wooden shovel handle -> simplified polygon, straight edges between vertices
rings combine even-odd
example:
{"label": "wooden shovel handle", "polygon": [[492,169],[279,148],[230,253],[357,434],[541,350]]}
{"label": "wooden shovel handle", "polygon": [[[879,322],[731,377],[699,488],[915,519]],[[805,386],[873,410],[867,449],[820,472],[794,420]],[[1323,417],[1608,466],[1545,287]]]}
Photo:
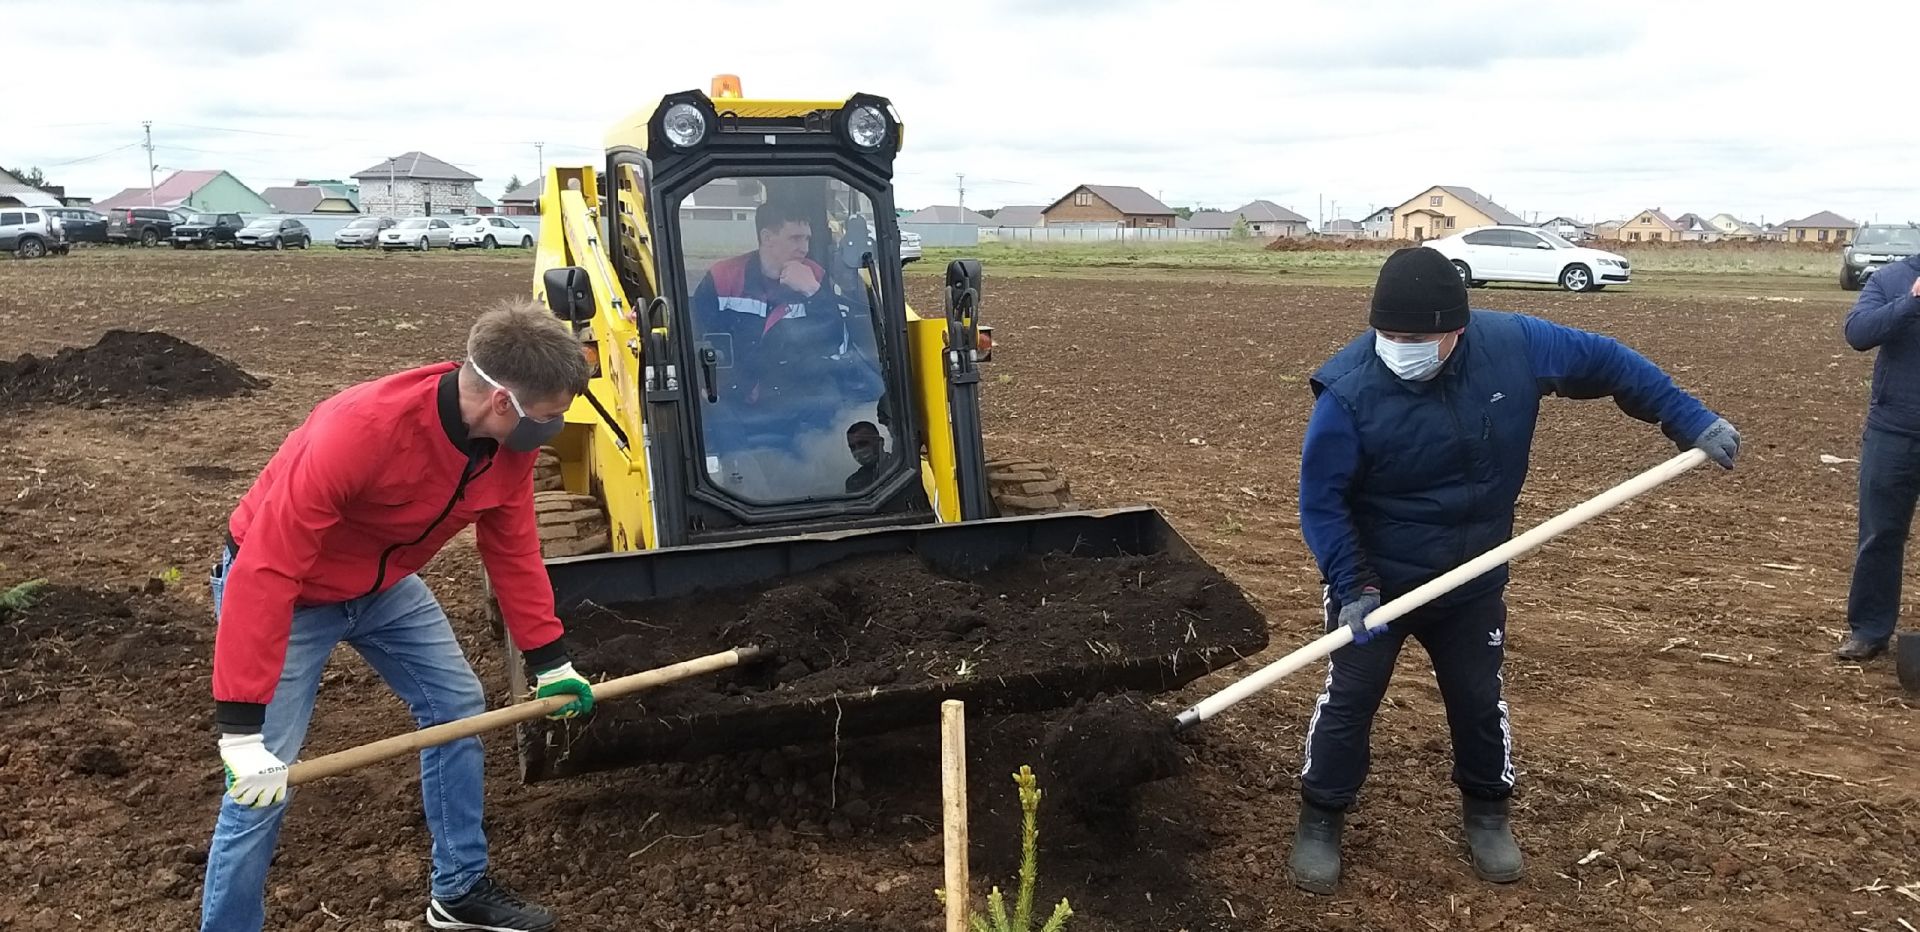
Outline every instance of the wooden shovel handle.
{"label": "wooden shovel handle", "polygon": [[[295,763],[289,771],[289,785],[297,785],[344,773],[381,761],[545,716],[574,701],[572,696],[556,695],[515,704]],[[594,701],[601,702],[706,673],[718,671],[760,659],[760,648],[743,647],[617,678],[593,685]]]}
{"label": "wooden shovel handle", "polygon": [[[1365,627],[1375,629],[1410,612],[1501,565],[1530,554],[1550,540],[1707,462],[1707,454],[1692,448],[1600,494],[1374,610],[1364,620]],[[1352,641],[1353,634],[1346,626],[1336,626],[1331,632],[1227,686],[1176,716],[1176,731],[1190,728]]]}

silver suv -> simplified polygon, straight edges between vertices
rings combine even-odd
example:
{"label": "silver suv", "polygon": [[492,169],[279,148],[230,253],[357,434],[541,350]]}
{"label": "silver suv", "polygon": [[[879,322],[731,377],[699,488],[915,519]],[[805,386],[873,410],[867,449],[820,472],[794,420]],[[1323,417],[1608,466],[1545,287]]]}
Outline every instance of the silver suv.
{"label": "silver suv", "polygon": [[65,254],[71,249],[65,239],[62,221],[45,209],[35,208],[0,209],[0,251],[9,251],[23,259],[41,258],[50,254]]}

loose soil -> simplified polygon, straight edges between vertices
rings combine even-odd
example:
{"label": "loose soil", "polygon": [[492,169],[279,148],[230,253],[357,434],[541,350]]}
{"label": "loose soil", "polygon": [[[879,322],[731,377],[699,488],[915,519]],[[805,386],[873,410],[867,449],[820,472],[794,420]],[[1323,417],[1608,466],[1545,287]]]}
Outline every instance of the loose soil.
{"label": "loose soil", "polygon": [[565,619],[577,664],[583,670],[614,677],[744,645],[763,647],[772,656],[759,664],[647,694],[645,715],[685,715],[867,692],[872,688],[952,681],[969,677],[1018,678],[1058,667],[1079,667],[1261,640],[1264,620],[1231,582],[1207,565],[1156,555],[1102,559],[1058,555],[1016,558],[970,579],[943,574],[912,555],[854,558],[774,586],[711,591],[654,604],[614,605]]}
{"label": "loose soil", "polygon": [[52,403],[91,407],[112,403],[163,403],[202,398],[221,398],[258,391],[269,385],[221,357],[166,333],[109,330],[92,347],[63,349],[46,360],[27,353],[10,363],[0,361],[0,404]]}
{"label": "loose soil", "polygon": [[[1310,669],[1227,711],[1180,742],[1178,774],[1140,787],[1128,824],[1086,819],[1073,808],[1074,780],[1048,766],[1048,734],[1073,714],[982,716],[968,722],[976,895],[1012,884],[1019,818],[1010,773],[1033,763],[1042,788],[1040,903],[1071,897],[1080,930],[1895,929],[1920,924],[1915,701],[1898,690],[1890,663],[1835,664],[1855,530],[1855,466],[1819,457],[1856,458],[1870,357],[1847,350],[1837,334],[1852,294],[1761,301],[1706,285],[1674,299],[1621,288],[1590,296],[1514,287],[1474,291],[1477,305],[1527,311],[1625,339],[1738,424],[1749,445],[1734,473],[1702,469],[1557,541],[1515,567],[1505,677],[1519,781],[1515,821],[1530,873],[1510,888],[1478,883],[1462,857],[1442,705],[1423,655],[1408,652],[1373,730],[1373,773],[1349,824],[1346,878],[1335,897],[1313,898],[1284,883],[1302,735],[1321,676]],[[251,395],[136,408],[47,405],[7,415],[0,448],[0,585],[46,575],[57,589],[30,617],[0,622],[0,929],[191,928],[220,781],[207,690],[212,628],[203,581],[228,511],[288,430],[342,384],[457,355],[474,309],[526,289],[526,265],[487,257],[274,255],[102,249],[43,263],[0,263],[0,357],[49,356],[115,328],[172,333],[273,381]],[[1362,329],[1366,289],[1190,281],[1007,278],[991,270],[985,313],[998,343],[983,394],[991,449],[1057,463],[1086,507],[1151,503],[1263,610],[1273,633],[1267,661],[1317,634],[1318,577],[1298,534],[1294,488],[1311,368]],[[940,866],[936,723],[910,731],[520,785],[514,741],[489,740],[488,831],[501,877],[561,910],[569,928],[673,930],[938,930]],[[298,789],[269,884],[269,928],[296,930],[419,928],[429,843],[410,766],[393,762]],[[1546,401],[1519,521],[1529,527],[1670,456],[1671,445],[1606,402]],[[305,753],[312,757],[407,729],[407,714],[356,656],[343,649],[326,676]],[[506,701],[475,555],[463,538],[424,571],[496,702]],[[1252,663],[1137,701],[1169,718]],[[914,276],[913,296],[933,307],[937,280]]]}

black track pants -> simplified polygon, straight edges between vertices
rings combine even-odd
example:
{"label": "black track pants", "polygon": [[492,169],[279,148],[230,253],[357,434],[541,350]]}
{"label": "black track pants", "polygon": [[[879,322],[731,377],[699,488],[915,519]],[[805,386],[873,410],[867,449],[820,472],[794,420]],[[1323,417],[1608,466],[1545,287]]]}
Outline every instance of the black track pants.
{"label": "black track pants", "polygon": [[[1308,727],[1301,779],[1304,800],[1322,808],[1343,810],[1351,806],[1366,777],[1370,762],[1370,736],[1373,719],[1391,678],[1401,647],[1409,636],[1418,640],[1430,656],[1445,704],[1454,753],[1453,781],[1468,795],[1491,799],[1507,798],[1513,792],[1514,780],[1507,706],[1501,695],[1506,609],[1500,590],[1483,597],[1458,605],[1424,607],[1391,623],[1365,644],[1343,646],[1330,656],[1326,686],[1319,696]],[[1338,624],[1338,606],[1327,600],[1328,631]]]}

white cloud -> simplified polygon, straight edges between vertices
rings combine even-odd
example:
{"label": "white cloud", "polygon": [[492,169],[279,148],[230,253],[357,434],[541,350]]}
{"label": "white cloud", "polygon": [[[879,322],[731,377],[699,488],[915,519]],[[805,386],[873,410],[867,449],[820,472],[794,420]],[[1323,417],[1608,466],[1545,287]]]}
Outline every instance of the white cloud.
{"label": "white cloud", "polygon": [[608,1],[493,8],[471,3],[340,3],[325,9],[277,4],[31,1],[7,4],[14,75],[57,75],[53,90],[12,96],[0,137],[0,163],[42,165],[57,183],[100,197],[146,181],[146,154],[136,146],[142,120],[153,120],[158,162],[169,168],[226,167],[257,189],[303,177],[342,177],[400,151],[419,148],[484,176],[483,192],[497,196],[509,175],[531,176],[540,139],[550,162],[592,160],[608,124],[667,92],[705,85],[713,72],[740,73],[750,95],[837,98],[862,90],[894,98],[909,126],[898,181],[901,204],[949,203],[964,171],[970,206],[1049,202],[1079,182],[1140,185],[1174,203],[1228,206],[1263,196],[1313,216],[1322,197],[1350,216],[1437,183],[1474,186],[1515,211],[1614,217],[1648,206],[1777,218],[1831,208],[1858,219],[1920,218],[1920,192],[1910,180],[1920,125],[1904,108],[1920,6],[1896,3],[1849,14],[1829,7],[1710,1],[1647,5],[1476,0],[1450,2],[983,2],[934,5],[866,2],[656,4]]}

